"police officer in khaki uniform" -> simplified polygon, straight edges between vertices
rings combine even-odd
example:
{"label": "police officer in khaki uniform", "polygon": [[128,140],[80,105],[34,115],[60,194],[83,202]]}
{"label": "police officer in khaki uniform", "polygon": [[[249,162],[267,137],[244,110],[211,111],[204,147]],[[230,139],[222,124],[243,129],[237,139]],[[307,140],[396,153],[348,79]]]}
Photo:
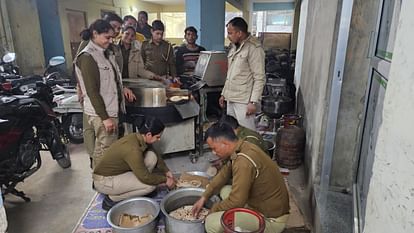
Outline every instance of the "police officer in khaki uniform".
{"label": "police officer in khaki uniform", "polygon": [[[239,140],[230,126],[225,124],[216,123],[207,130],[206,135],[208,145],[217,156],[228,161],[210,183],[203,195],[193,206],[193,215],[197,215],[208,199],[214,194],[220,193],[222,201],[213,205],[211,209],[211,213],[206,218],[205,226],[207,233],[214,233],[223,232],[223,228],[219,222],[224,211],[232,208],[245,207],[258,211],[264,215],[266,223],[265,233],[281,233],[285,227],[289,214],[289,198],[287,189],[282,176],[276,163],[270,159],[268,155],[255,145],[243,140]],[[255,230],[250,228],[254,220],[250,216],[238,216],[238,222],[244,223],[240,227],[246,230]],[[232,178],[233,180],[232,186],[224,185]]]}
{"label": "police officer in khaki uniform", "polygon": [[77,56],[75,60],[75,69],[82,93],[84,113],[88,124],[92,131],[94,136],[94,151],[92,156],[93,168],[99,163],[103,153],[118,137],[118,131],[119,113],[125,113],[125,106],[122,92],[121,73],[112,51],[108,50],[114,33],[113,27],[106,20],[97,20],[81,33],[84,41],[90,40],[86,46]]}
{"label": "police officer in khaki uniform", "polygon": [[154,152],[148,149],[148,146],[160,140],[165,127],[159,119],[150,117],[135,120],[135,126],[139,129],[139,133],[133,133],[123,137],[115,142],[105,152],[101,161],[95,168],[93,174],[93,180],[96,190],[106,195],[102,203],[102,208],[107,211],[118,202],[129,198],[146,195],[154,191],[157,185],[165,185],[172,189],[175,185],[175,180],[171,172],[161,157]]}
{"label": "police officer in khaki uniform", "polygon": [[152,24],[152,30],[151,28],[152,37],[151,39],[143,42],[141,50],[142,50],[142,56],[144,63],[146,69],[160,76],[164,76],[172,78],[175,78],[177,74],[176,73],[175,61],[172,45],[163,39],[164,29],[164,24],[159,20],[154,20]]}
{"label": "police officer in khaki uniform", "polygon": [[227,114],[233,116],[238,120],[239,124],[250,129],[255,130],[254,120],[265,82],[265,56],[264,51],[259,41],[252,36],[247,31],[247,24],[243,18],[239,17],[234,17],[227,25],[227,29],[228,37],[232,44],[228,56],[228,65],[227,78],[219,100],[220,107],[224,107],[224,102],[227,101]]}
{"label": "police officer in khaki uniform", "polygon": [[257,146],[265,152],[268,153],[267,149],[266,144],[263,138],[258,132],[242,126],[238,123],[237,119],[236,119],[232,116],[228,115],[224,115],[220,120],[221,123],[225,123],[232,127],[235,132],[235,133],[238,138],[239,139],[247,141]]}

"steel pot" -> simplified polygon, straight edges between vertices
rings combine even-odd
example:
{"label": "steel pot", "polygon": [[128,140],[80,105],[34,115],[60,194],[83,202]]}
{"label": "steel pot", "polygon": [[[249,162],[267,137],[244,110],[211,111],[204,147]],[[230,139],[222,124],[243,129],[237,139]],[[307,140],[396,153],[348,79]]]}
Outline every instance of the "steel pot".
{"label": "steel pot", "polygon": [[269,158],[273,158],[274,152],[276,146],[275,145],[272,141],[268,140],[264,140],[267,150],[268,154],[271,157]]}
{"label": "steel pot", "polygon": [[[167,233],[203,233],[205,232],[203,220],[187,221],[179,220],[169,216],[170,212],[176,209],[186,205],[193,205],[202,195],[205,190],[201,188],[183,188],[181,189],[175,190],[166,195],[161,202],[161,209],[162,213],[166,216],[165,221],[165,225]],[[205,208],[211,208],[214,203],[219,201],[218,196],[214,196],[206,202]]]}
{"label": "steel pot", "polygon": [[[121,202],[117,204],[108,211],[107,218],[108,222],[112,228],[112,233],[154,233],[156,228],[156,219],[159,214],[160,208],[157,202],[149,198],[143,197],[135,197],[137,198],[128,199]],[[132,215],[136,215],[140,216],[150,214],[154,217],[152,220],[145,224],[137,227],[131,228],[126,228],[118,226],[118,224],[120,217],[124,213]]]}
{"label": "steel pot", "polygon": [[134,106],[139,107],[163,107],[167,105],[166,89],[165,88],[157,87],[130,87],[130,88],[134,93],[136,97],[136,101],[134,102]]}
{"label": "steel pot", "polygon": [[283,96],[279,96],[275,97],[271,96],[265,96],[263,97],[262,98],[262,111],[267,115],[272,118],[279,118],[284,114],[288,113],[294,109],[294,102],[292,98]]}

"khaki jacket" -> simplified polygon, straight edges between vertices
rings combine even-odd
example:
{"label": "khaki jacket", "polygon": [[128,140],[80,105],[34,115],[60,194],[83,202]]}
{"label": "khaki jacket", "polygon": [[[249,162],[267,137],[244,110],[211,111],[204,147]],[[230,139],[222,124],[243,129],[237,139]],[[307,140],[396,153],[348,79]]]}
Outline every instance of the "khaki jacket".
{"label": "khaki jacket", "polygon": [[155,169],[160,172],[149,172],[144,162],[145,156],[145,151],[147,150],[147,146],[141,134],[134,133],[125,136],[113,143],[104,153],[101,161],[94,169],[94,174],[105,176],[116,176],[130,171],[134,173],[137,178],[142,182],[149,185],[155,185],[163,183],[167,181],[165,174],[169,169],[161,157],[157,154],[157,163]]}
{"label": "khaki jacket", "polygon": [[219,172],[212,180],[203,195],[208,200],[213,194],[217,194],[224,185],[231,179],[233,179],[232,188],[229,197],[218,203],[215,203],[211,209],[212,212],[225,211],[232,208],[247,207],[258,211],[268,218],[276,218],[289,213],[289,198],[287,189],[283,178],[275,161],[272,161],[270,157],[263,151],[255,145],[246,141],[239,140],[234,152],[230,157],[229,161],[221,168]]}
{"label": "khaki jacket", "polygon": [[[119,109],[119,99],[117,83],[116,79],[117,79],[121,86],[122,85],[119,80],[121,73],[118,66],[115,61],[115,56],[111,54],[107,60],[104,55],[104,49],[98,46],[94,42],[89,42],[85,48],[79,53],[76,59],[83,54],[86,53],[92,57],[98,67],[99,73],[99,95],[101,96],[106,112],[109,117],[118,117]],[[98,116],[92,104],[88,91],[85,87],[84,81],[84,77],[82,76],[82,72],[79,67],[75,64],[75,70],[84,96],[84,113],[88,115],[94,116]],[[98,78],[96,77],[85,77],[88,78]]]}
{"label": "khaki jacket", "polygon": [[250,102],[258,102],[261,98],[265,82],[265,56],[264,51],[259,41],[250,35],[247,39],[243,41],[238,49],[233,44],[228,55],[228,68],[226,81],[222,93],[226,101],[246,104]]}
{"label": "khaki jacket", "polygon": [[[129,78],[141,78],[152,79],[157,75],[152,72],[144,68],[144,65],[142,57],[140,48],[141,46],[140,42],[136,41],[134,41],[131,45],[131,49],[129,53],[128,74]],[[120,46],[120,41],[117,42],[113,48],[115,54],[115,58],[117,63],[120,68],[122,74],[123,62],[122,54]]]}

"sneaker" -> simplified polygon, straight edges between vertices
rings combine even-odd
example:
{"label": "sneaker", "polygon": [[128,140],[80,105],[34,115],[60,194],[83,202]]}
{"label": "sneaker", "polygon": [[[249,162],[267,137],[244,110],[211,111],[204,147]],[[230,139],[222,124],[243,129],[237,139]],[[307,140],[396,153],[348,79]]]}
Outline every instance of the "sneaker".
{"label": "sneaker", "polygon": [[108,195],[105,195],[105,196],[102,203],[102,209],[108,211],[116,204],[119,202],[116,202],[110,199]]}

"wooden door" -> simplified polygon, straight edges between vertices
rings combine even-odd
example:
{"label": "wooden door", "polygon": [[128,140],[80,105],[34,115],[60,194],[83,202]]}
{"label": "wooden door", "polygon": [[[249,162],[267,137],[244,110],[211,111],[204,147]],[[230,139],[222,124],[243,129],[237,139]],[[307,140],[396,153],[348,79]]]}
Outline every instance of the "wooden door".
{"label": "wooden door", "polygon": [[66,9],[67,16],[69,28],[69,33],[70,43],[72,58],[75,58],[81,39],[80,35],[81,31],[85,29],[87,27],[86,16],[86,12],[74,10]]}

